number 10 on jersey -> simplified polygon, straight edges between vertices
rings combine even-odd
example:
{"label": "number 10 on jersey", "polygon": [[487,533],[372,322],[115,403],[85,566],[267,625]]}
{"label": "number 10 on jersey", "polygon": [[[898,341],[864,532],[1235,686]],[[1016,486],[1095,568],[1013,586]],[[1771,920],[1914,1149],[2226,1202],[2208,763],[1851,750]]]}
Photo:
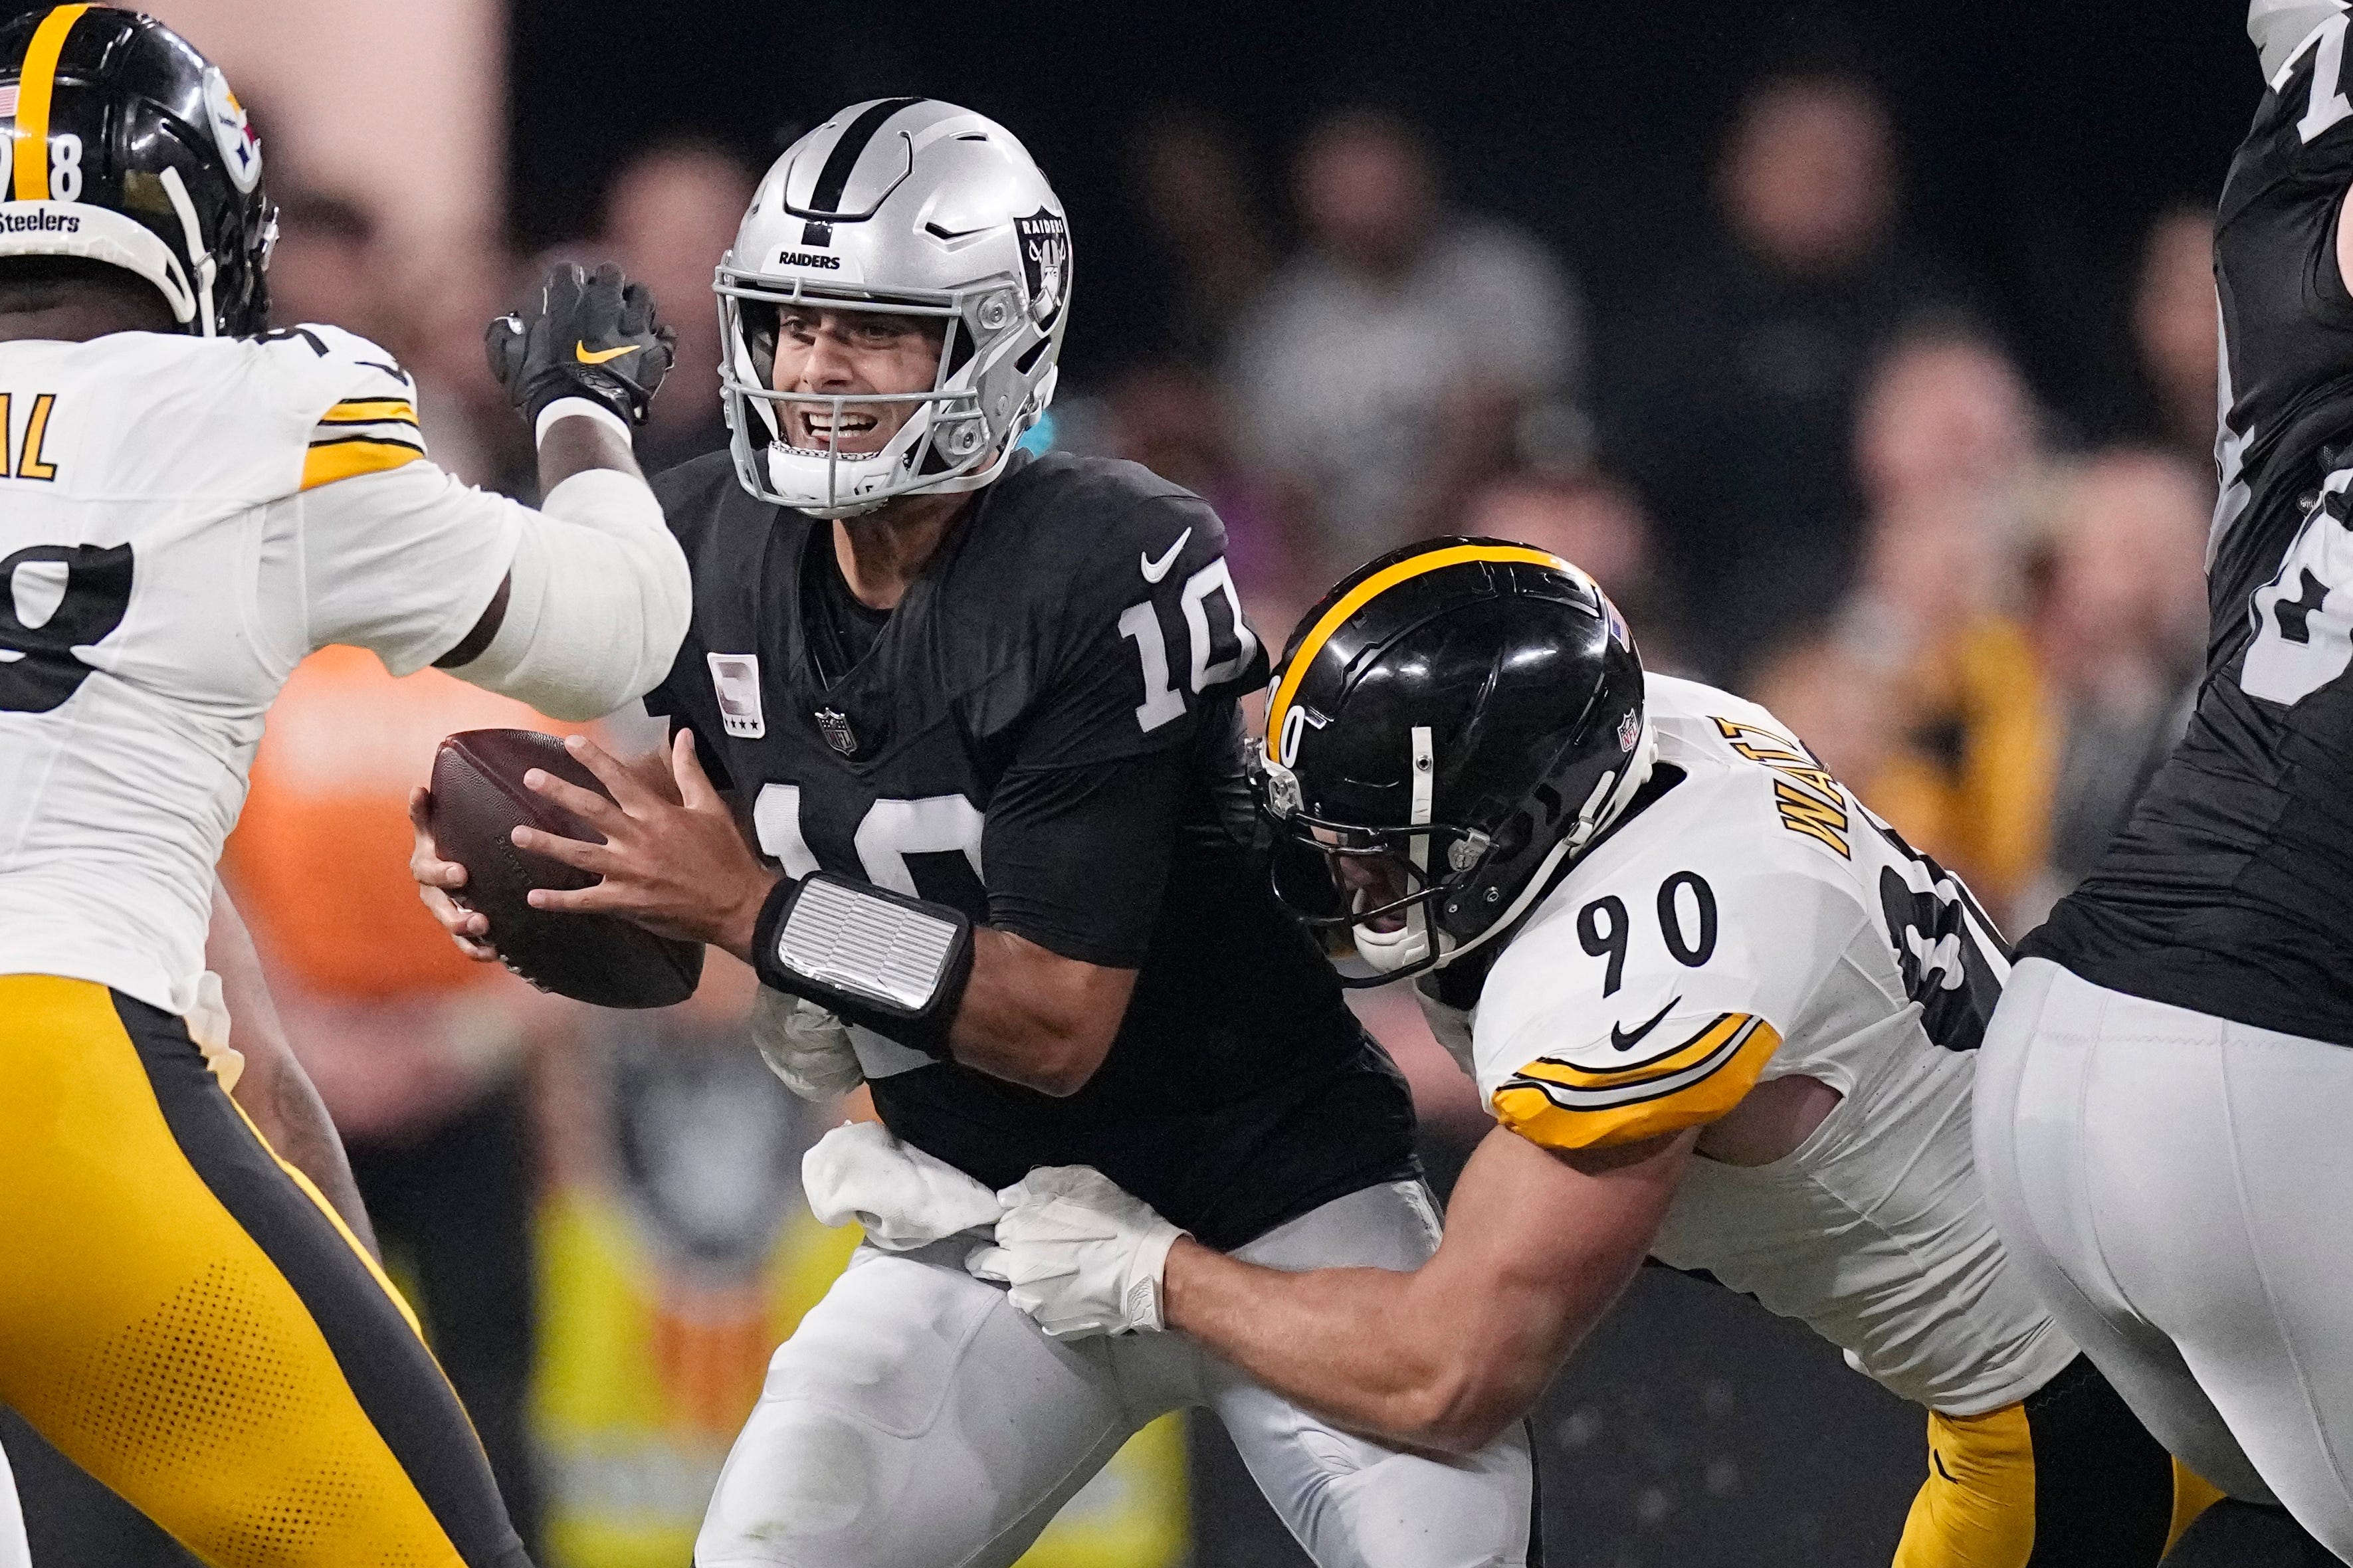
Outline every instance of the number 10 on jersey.
{"label": "number 10 on jersey", "polygon": [[[1190,575],[1178,595],[1189,647],[1188,689],[1197,696],[1212,684],[1230,679],[1247,668],[1259,646],[1247,624],[1226,560],[1221,555]],[[1141,665],[1145,700],[1134,710],[1139,727],[1146,733],[1185,714],[1185,698],[1175,687],[1167,646],[1157,608],[1149,598],[1125,608],[1116,624],[1121,636],[1135,642]],[[1207,606],[1213,597],[1223,601],[1225,626],[1214,625]]]}

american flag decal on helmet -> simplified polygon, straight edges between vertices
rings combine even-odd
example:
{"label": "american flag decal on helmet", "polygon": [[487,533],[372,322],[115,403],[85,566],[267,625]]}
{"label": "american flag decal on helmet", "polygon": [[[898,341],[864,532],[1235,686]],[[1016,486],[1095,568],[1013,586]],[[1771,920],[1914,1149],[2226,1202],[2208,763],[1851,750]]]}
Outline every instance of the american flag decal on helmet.
{"label": "american flag decal on helmet", "polygon": [[0,86],[0,118],[14,120],[16,114],[19,91],[18,84],[12,83],[5,86]]}

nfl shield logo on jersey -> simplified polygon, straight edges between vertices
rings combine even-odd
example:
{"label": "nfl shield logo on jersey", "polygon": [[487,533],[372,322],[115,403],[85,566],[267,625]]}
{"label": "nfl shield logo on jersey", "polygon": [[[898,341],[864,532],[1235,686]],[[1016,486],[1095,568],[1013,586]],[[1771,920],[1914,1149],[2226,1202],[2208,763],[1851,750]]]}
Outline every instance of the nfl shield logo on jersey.
{"label": "nfl shield logo on jersey", "polygon": [[838,710],[827,708],[815,710],[814,718],[826,742],[839,753],[849,755],[857,751],[857,742],[845,714]]}
{"label": "nfl shield logo on jersey", "polygon": [[765,723],[761,695],[758,660],[755,655],[712,654],[707,656],[724,729],[730,736],[756,740],[765,736]]}

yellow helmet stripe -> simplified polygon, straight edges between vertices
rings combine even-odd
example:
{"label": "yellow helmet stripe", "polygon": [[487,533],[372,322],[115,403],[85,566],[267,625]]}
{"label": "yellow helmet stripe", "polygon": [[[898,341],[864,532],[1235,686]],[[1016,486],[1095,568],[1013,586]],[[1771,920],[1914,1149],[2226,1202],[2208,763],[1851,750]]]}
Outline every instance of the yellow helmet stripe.
{"label": "yellow helmet stripe", "polygon": [[48,126],[55,78],[64,42],[73,25],[90,6],[87,4],[68,4],[53,8],[37,26],[28,45],[21,71],[15,132],[14,197],[19,201],[49,199]]}
{"label": "yellow helmet stripe", "polygon": [[1525,563],[1574,571],[1568,563],[1555,555],[1524,546],[1464,544],[1431,552],[1398,563],[1366,579],[1337,602],[1303,637],[1267,707],[1265,724],[1266,754],[1285,765],[1292,760],[1281,754],[1282,726],[1300,682],[1325,642],[1348,617],[1380,594],[1400,583],[1448,566],[1470,563]]}

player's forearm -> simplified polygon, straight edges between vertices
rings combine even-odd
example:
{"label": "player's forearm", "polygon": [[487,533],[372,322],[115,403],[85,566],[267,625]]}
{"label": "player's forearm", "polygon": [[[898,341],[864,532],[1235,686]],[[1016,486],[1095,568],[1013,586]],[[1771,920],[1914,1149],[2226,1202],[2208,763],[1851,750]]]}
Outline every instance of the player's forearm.
{"label": "player's forearm", "polygon": [[594,469],[612,469],[642,480],[643,475],[634,456],[632,441],[617,427],[619,420],[603,421],[584,410],[575,416],[554,417],[538,445],[538,479],[543,496],[577,474]]}
{"label": "player's forearm", "polygon": [[250,936],[226,891],[216,885],[206,954],[206,966],[221,978],[223,1001],[232,1022],[231,1045],[245,1059],[232,1096],[273,1151],[311,1183],[364,1247],[375,1253],[376,1242],[339,1137],[322,1103],[293,1053],[266,984]]}
{"label": "player's forearm", "polygon": [[284,1051],[262,1072],[249,1071],[240,1081],[235,1097],[264,1134],[274,1152],[310,1181],[364,1248],[380,1258],[380,1249],[339,1137],[320,1097],[289,1050]]}
{"label": "player's forearm", "polygon": [[987,927],[975,927],[973,968],[949,1034],[955,1059],[976,1070],[1058,1097],[1076,1093],[1101,1066],[1124,1016],[1136,973],[1070,960],[1020,936]]}
{"label": "player's forearm", "polygon": [[1260,1268],[1210,1250],[1187,1237],[1172,1248],[1164,1275],[1164,1310],[1168,1326],[1193,1336],[1254,1380],[1331,1421],[1377,1438],[1420,1449],[1465,1455],[1486,1446],[1534,1405],[1558,1363],[1551,1347],[1562,1336],[1571,1344],[1605,1313],[1613,1291],[1597,1294],[1579,1321],[1548,1322],[1544,1333],[1511,1332],[1489,1304],[1467,1313],[1465,1300],[1440,1300],[1419,1276],[1371,1268],[1322,1269],[1299,1274]]}
{"label": "player's forearm", "polygon": [[1688,1162],[1694,1134],[1688,1131],[1610,1150],[1556,1155],[1500,1128],[1484,1139],[1457,1181],[1446,1237],[1430,1262],[1409,1275],[1362,1269],[1285,1273],[1256,1268],[1182,1240],[1169,1252],[1163,1276],[1165,1318],[1271,1387],[1338,1422],[1411,1447],[1466,1454],[1486,1445],[1533,1405],[1554,1373],[1610,1309],[1645,1257]]}

